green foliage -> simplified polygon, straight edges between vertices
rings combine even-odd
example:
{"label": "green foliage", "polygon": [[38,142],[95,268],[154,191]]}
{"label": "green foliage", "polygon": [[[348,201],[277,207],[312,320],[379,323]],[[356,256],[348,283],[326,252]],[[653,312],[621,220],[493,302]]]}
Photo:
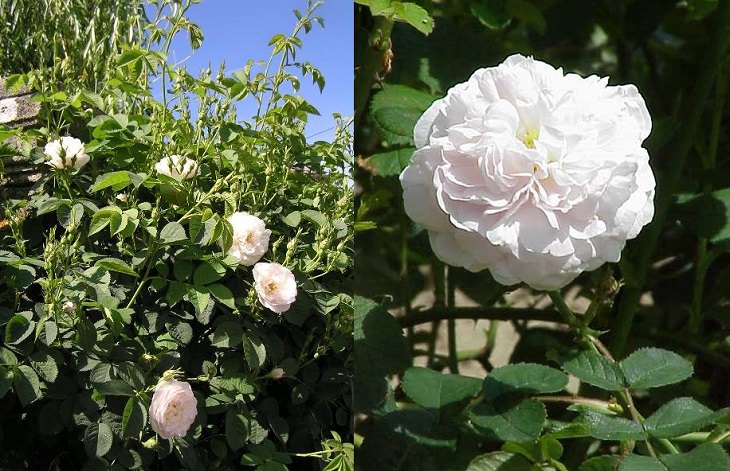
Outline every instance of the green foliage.
{"label": "green foliage", "polygon": [[[13,220],[13,231],[0,231],[0,469],[22,462],[30,469],[236,469],[250,465],[263,470],[309,469],[352,470],[354,449],[351,442],[353,341],[351,136],[348,121],[336,114],[334,140],[308,142],[304,134],[307,116],[318,111],[297,93],[299,81],[307,74],[322,88],[325,78],[312,64],[296,62],[305,33],[324,21],[314,13],[320,3],[310,2],[296,14],[294,33],[273,39],[270,69],[251,60],[240,70],[192,75],[167,60],[170,43],[177,34],[185,31],[196,48],[203,33],[184,16],[194,0],[151,3],[146,18],[136,2],[107,2],[92,8],[84,2],[49,2],[52,15],[70,11],[71,18],[49,17],[54,24],[30,40],[28,48],[37,48],[39,38],[55,37],[45,54],[11,81],[32,86],[41,105],[38,128],[0,129],[0,137],[14,136],[21,153],[45,171],[27,198],[3,202],[3,219]],[[272,234],[262,261],[280,263],[295,275],[298,296],[287,312],[278,315],[263,306],[257,295],[251,269],[228,252],[236,241],[228,216],[241,210],[259,216]],[[197,416],[186,436],[166,440],[155,434],[148,408],[159,379],[172,375],[190,384],[197,402]],[[90,162],[79,169],[50,170],[43,145],[62,136],[74,136],[83,142]],[[154,164],[175,154],[196,162],[198,174],[188,179],[160,174]],[[15,26],[42,20],[23,1],[15,3]],[[20,47],[4,20],[0,34],[14,56]],[[243,99],[253,102],[256,115],[240,119],[236,106]],[[95,53],[80,54],[79,42],[99,33],[104,45],[88,42]],[[122,17],[134,10],[144,35]],[[151,84],[162,81],[163,100],[154,99]],[[79,35],[69,34],[69,27],[88,20]],[[128,36],[112,36],[116,27],[131,28]],[[5,2],[0,7],[3,16],[11,9]],[[78,72],[72,83],[59,82]],[[107,15],[102,26],[94,15]]]}

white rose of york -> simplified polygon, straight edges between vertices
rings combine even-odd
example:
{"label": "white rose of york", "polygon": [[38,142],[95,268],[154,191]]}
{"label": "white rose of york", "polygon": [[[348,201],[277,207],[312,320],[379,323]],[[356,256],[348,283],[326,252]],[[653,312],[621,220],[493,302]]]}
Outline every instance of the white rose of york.
{"label": "white rose of york", "polygon": [[151,401],[149,412],[149,417],[151,428],[164,439],[175,437],[184,437],[197,416],[197,401],[193,394],[190,384],[172,379],[160,381],[157,385]]}
{"label": "white rose of york", "polygon": [[238,259],[239,263],[246,266],[251,266],[260,260],[267,251],[270,237],[271,231],[265,227],[265,223],[257,217],[244,212],[235,212],[228,219],[233,229],[232,245],[228,253]]}
{"label": "white rose of york", "polygon": [[435,101],[418,121],[413,132],[417,149],[400,177],[406,211],[410,218],[428,230],[431,246],[437,256],[446,263],[473,271],[488,269],[497,281],[506,285],[524,282],[536,289],[553,290],[565,286],[583,271],[593,270],[607,262],[617,262],[627,239],[634,238],[652,218],[655,182],[646,150],[640,147],[651,131],[651,120],[642,97],[633,85],[607,86],[608,79],[595,76],[583,78],[531,58],[513,54],[499,66],[477,70],[468,81],[450,89],[445,98]]}
{"label": "white rose of york", "polygon": [[50,159],[45,163],[59,170],[67,168],[79,169],[88,163],[90,159],[89,155],[85,153],[85,146],[79,139],[68,136],[64,136],[59,139],[47,143],[44,148],[44,152]]}
{"label": "white rose of york", "polygon": [[178,155],[171,155],[173,156],[163,158],[155,164],[155,169],[159,175],[160,174],[175,178],[181,178],[182,180],[191,179],[199,174],[198,164],[194,160]]}
{"label": "white rose of york", "polygon": [[291,271],[285,267],[277,263],[268,263],[260,262],[255,265],[253,269],[254,282],[259,301],[267,308],[276,313],[282,313],[288,310],[297,297],[297,289],[295,277]]}

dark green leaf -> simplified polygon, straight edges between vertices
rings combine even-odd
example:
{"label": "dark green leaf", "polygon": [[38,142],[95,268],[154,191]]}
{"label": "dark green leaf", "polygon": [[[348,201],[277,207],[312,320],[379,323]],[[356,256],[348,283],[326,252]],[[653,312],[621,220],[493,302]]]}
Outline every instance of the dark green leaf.
{"label": "dark green leaf", "polygon": [[582,418],[582,422],[586,427],[589,434],[594,437],[604,440],[640,440],[645,439],[647,435],[641,424],[621,417],[611,417],[598,413],[589,411],[584,414]]}
{"label": "dark green leaf", "polygon": [[225,275],[226,271],[224,266],[216,262],[202,262],[195,270],[193,276],[193,283],[196,285],[206,285],[219,280]]}
{"label": "dark green leaf", "polygon": [[242,336],[244,356],[250,369],[255,370],[263,366],[266,359],[266,348],[260,338],[251,332]]}
{"label": "dark green leaf", "polygon": [[239,450],[247,443],[249,436],[249,419],[233,407],[227,411],[225,419],[225,434],[226,440],[233,451]]}
{"label": "dark green leaf", "polygon": [[730,188],[725,188],[708,194],[688,195],[678,195],[677,215],[684,227],[701,237],[709,239],[715,243],[730,240]]}
{"label": "dark green leaf", "polygon": [[375,121],[380,128],[397,136],[412,139],[414,126],[422,114],[420,111],[410,108],[390,107],[386,107],[375,111],[374,116]]}
{"label": "dark green leaf", "polygon": [[42,394],[40,388],[40,382],[38,377],[34,370],[29,366],[25,365],[21,365],[15,368],[13,382],[14,389],[22,405],[25,406],[41,398]]}
{"label": "dark green leaf", "polygon": [[95,385],[95,389],[105,396],[132,396],[135,394],[133,389],[130,385],[123,381],[114,379],[101,383]]}
{"label": "dark green leaf", "polygon": [[406,22],[422,33],[426,35],[430,34],[434,27],[434,21],[425,9],[415,3],[407,2],[396,2],[393,6],[396,19]]}
{"label": "dark green leaf", "polygon": [[405,393],[416,403],[425,408],[436,409],[474,397],[481,391],[482,379],[452,374],[444,374],[427,368],[417,367],[412,367],[405,372],[401,385]]}
{"label": "dark green leaf", "polygon": [[208,303],[210,302],[210,294],[207,288],[197,286],[188,288],[188,298],[195,308],[196,318],[202,323],[207,325],[210,321],[210,314],[207,310]]}
{"label": "dark green leaf", "polygon": [[354,329],[355,351],[355,368],[359,375],[382,375],[393,374],[405,369],[411,365],[412,361],[409,347],[398,323],[388,312],[373,301],[364,297],[356,296],[354,301],[355,321]]}
{"label": "dark green leaf", "polygon": [[581,352],[576,356],[562,364],[562,368],[568,373],[587,383],[600,388],[611,391],[617,391],[623,389],[623,375],[619,366],[615,363],[608,360],[599,354],[589,350]]}
{"label": "dark green leaf", "polygon": [[137,274],[132,267],[125,262],[119,259],[115,258],[106,258],[96,261],[95,266],[101,267],[107,269],[107,270],[134,276],[137,276]]}
{"label": "dark green leaf", "polygon": [[618,471],[668,471],[666,467],[659,461],[657,459],[646,456],[636,455],[629,455],[622,460]]}
{"label": "dark green leaf", "polygon": [[375,175],[384,176],[392,176],[399,175],[402,171],[409,163],[415,148],[411,147],[390,150],[374,154],[363,161],[363,165]]}
{"label": "dark green leaf", "polygon": [[613,455],[605,455],[591,458],[581,464],[577,471],[615,471],[620,461],[620,457]]}
{"label": "dark green leaf", "polygon": [[58,366],[53,356],[46,351],[40,351],[33,354],[30,358],[31,365],[39,375],[42,378],[47,382],[50,383],[54,382],[58,374]]}
{"label": "dark green leaf", "polygon": [[534,400],[525,400],[511,407],[504,405],[496,407],[492,404],[486,403],[479,404],[470,413],[469,418],[483,436],[491,440],[520,442],[536,440],[540,435],[546,419],[546,412],[543,404]]}
{"label": "dark green leaf", "polygon": [[679,436],[688,433],[696,431],[712,422],[713,418],[713,411],[691,398],[687,397],[673,399],[661,407],[645,421],[644,426],[650,435],[660,438],[666,438]]}
{"label": "dark green leaf", "polygon": [[681,454],[672,454],[662,455],[660,459],[669,471],[711,471],[730,470],[730,459],[722,446],[716,443],[704,443],[699,445],[690,452]]}
{"label": "dark green leaf", "polygon": [[122,437],[138,439],[141,433],[143,432],[147,422],[148,415],[147,410],[143,404],[135,397],[129,397],[125,406],[122,417]]}
{"label": "dark green leaf", "polygon": [[5,328],[5,343],[11,345],[17,345],[30,336],[34,329],[35,323],[30,321],[25,317],[19,314],[10,318]]}
{"label": "dark green leaf", "polygon": [[667,385],[682,381],[693,375],[693,368],[691,363],[676,353],[666,350],[655,348],[643,348],[634,352],[621,362],[620,365],[628,384],[634,389],[645,389]]}
{"label": "dark green leaf", "polygon": [[516,454],[503,451],[498,451],[482,455],[473,459],[465,471],[531,471],[533,468],[532,463],[521,456]]}
{"label": "dark green leaf", "polygon": [[560,371],[540,364],[528,363],[518,363],[494,369],[484,381],[484,389],[485,399],[493,401],[503,396],[528,395],[557,392],[563,390],[568,383],[568,377]]}
{"label": "dark green leaf", "polygon": [[165,225],[160,232],[159,239],[165,244],[173,244],[187,239],[184,227],[179,223],[174,221]]}
{"label": "dark green leaf", "polygon": [[127,186],[131,183],[129,172],[125,171],[118,171],[99,175],[89,191],[93,193],[105,188],[112,187],[117,191]]}
{"label": "dark green leaf", "polygon": [[226,286],[219,284],[212,284],[207,286],[208,290],[217,301],[226,306],[232,309],[236,308],[235,304],[235,300],[232,292]]}
{"label": "dark green leaf", "polygon": [[89,457],[101,457],[108,453],[111,448],[113,440],[113,436],[111,428],[107,424],[102,422],[103,423],[93,423],[87,426],[83,439],[85,448]]}

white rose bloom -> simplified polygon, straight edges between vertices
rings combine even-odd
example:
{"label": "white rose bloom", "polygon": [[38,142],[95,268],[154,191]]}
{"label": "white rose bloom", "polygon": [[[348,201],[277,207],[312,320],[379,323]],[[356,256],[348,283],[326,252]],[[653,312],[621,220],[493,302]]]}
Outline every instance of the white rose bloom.
{"label": "white rose bloom", "polygon": [[564,286],[585,270],[593,270],[606,262],[617,262],[627,239],[634,238],[652,218],[655,182],[646,150],[640,147],[651,131],[651,119],[641,95],[633,85],[607,86],[608,79],[595,76],[584,78],[521,55],[512,55],[499,66],[476,71],[469,80],[450,89],[445,98],[435,101],[418,121],[413,132],[417,149],[400,177],[406,211],[410,218],[428,230],[431,246],[437,256],[446,263],[476,272],[488,268],[496,280],[506,285],[524,282],[536,289],[553,290]]}
{"label": "white rose bloom", "polygon": [[175,380],[159,381],[154,392],[149,410],[149,417],[151,428],[164,439],[168,439],[172,437],[184,437],[197,416],[197,402],[189,383]]}
{"label": "white rose bloom", "polygon": [[78,139],[70,136],[64,136],[59,139],[47,143],[44,148],[44,152],[50,159],[45,163],[57,169],[71,168],[79,169],[88,163],[90,158],[85,152],[84,144]]}
{"label": "white rose bloom", "polygon": [[289,269],[277,263],[268,263],[260,262],[255,265],[253,269],[253,275],[255,284],[255,288],[260,302],[266,307],[274,312],[279,313],[287,311],[295,300],[297,295],[297,289],[295,277]]}
{"label": "white rose bloom", "polygon": [[228,253],[238,259],[240,264],[248,266],[253,265],[260,260],[267,251],[270,237],[271,231],[265,227],[265,223],[257,217],[244,212],[235,212],[228,219],[233,229],[233,240],[232,245]]}
{"label": "white rose bloom", "polygon": [[198,164],[194,160],[178,155],[171,155],[173,156],[163,158],[155,164],[155,169],[159,175],[160,174],[173,178],[180,177],[184,180],[193,178],[199,174]]}

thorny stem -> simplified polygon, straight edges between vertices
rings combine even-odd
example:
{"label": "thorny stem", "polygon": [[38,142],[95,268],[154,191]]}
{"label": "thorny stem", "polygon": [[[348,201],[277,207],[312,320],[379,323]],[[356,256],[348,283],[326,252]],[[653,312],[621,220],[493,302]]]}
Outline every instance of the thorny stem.
{"label": "thorny stem", "polygon": [[[454,318],[450,318],[447,322],[448,335],[449,367],[451,374],[458,374],[459,372],[456,335],[456,321]],[[446,308],[453,308],[455,303],[455,286],[452,277],[451,269],[447,267],[445,272],[446,292]]]}

